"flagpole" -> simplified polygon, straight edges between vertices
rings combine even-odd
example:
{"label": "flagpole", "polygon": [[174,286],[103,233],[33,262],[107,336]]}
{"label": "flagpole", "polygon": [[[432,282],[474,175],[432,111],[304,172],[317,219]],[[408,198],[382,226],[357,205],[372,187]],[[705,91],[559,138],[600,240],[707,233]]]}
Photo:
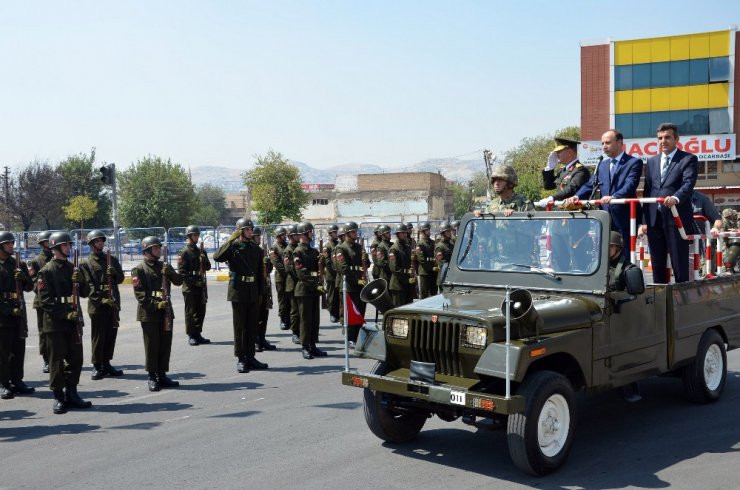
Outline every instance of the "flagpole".
{"label": "flagpole", "polygon": [[345,353],[345,371],[350,371],[349,355],[348,324],[348,315],[347,292],[347,283],[346,276],[343,276],[342,290],[343,304],[343,317]]}

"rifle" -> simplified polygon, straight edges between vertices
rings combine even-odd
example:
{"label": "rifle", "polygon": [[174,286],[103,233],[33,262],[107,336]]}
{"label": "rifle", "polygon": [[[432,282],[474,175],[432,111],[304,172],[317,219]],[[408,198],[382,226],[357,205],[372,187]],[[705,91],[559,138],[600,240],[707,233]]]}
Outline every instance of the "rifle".
{"label": "rifle", "polygon": [[[22,325],[20,327],[20,338],[27,338],[28,336],[27,314],[25,301],[23,297],[22,280],[18,279],[15,281],[16,293],[16,299],[18,303],[18,306],[22,313],[21,317],[22,321]],[[19,252],[16,250],[15,264],[16,262],[16,271],[21,273],[21,264]]]}
{"label": "rifle", "polygon": [[113,291],[114,284],[113,280],[112,275],[107,273],[110,269],[112,265],[111,252],[109,247],[106,251],[106,263],[107,267],[106,269],[107,279],[108,293],[108,297],[111,301],[111,306],[115,305],[115,311],[113,317],[113,328],[118,328],[120,323],[120,305],[117,304],[115,298]]}
{"label": "rifle", "polygon": [[[323,255],[324,250],[323,245],[323,239],[321,239],[319,243],[318,271],[318,281],[320,286],[325,288],[324,280],[325,272],[325,258]],[[321,309],[328,309],[328,304],[326,294],[325,292],[321,292]]]}
{"label": "rifle", "polygon": [[412,294],[412,299],[419,299],[418,282],[418,257],[416,254],[416,240],[410,237],[410,256],[411,270],[412,274],[411,277],[415,280],[413,289]]}
{"label": "rifle", "polygon": [[265,309],[273,309],[272,283],[271,285],[270,273],[268,270],[268,263],[271,263],[269,258],[268,251],[268,246],[267,241],[265,236],[261,243],[263,254],[263,271],[265,287]]}
{"label": "rifle", "polygon": [[206,267],[205,266],[206,258],[204,246],[204,242],[205,241],[201,240],[200,245],[199,268],[199,272],[201,279],[203,283],[202,294],[202,299],[203,303],[206,303],[208,299]]}
{"label": "rifle", "polygon": [[363,236],[361,239],[361,259],[362,275],[361,279],[363,279],[367,285],[368,279],[368,273],[367,269],[368,265],[368,260],[367,255],[365,249],[365,239]]}
{"label": "rifle", "polygon": [[487,149],[483,151],[484,160],[486,169],[487,181],[487,194],[486,198],[490,201],[492,194],[492,187],[491,180],[492,168],[492,164],[495,159],[493,156],[491,151]]}
{"label": "rifle", "polygon": [[[82,342],[84,319],[80,299],[80,287],[78,282],[74,282],[73,287],[72,304],[73,310],[77,312],[76,327],[76,334],[75,344],[81,344]],[[79,244],[77,241],[74,254],[74,266],[73,271],[80,275],[81,273],[79,265],[80,249]]]}
{"label": "rifle", "polygon": [[162,289],[163,301],[167,302],[167,306],[165,310],[165,315],[163,327],[164,332],[172,331],[172,311],[170,301],[170,282],[168,277],[164,270],[164,269],[168,264],[168,249],[167,245],[162,246],[164,261],[162,269]]}

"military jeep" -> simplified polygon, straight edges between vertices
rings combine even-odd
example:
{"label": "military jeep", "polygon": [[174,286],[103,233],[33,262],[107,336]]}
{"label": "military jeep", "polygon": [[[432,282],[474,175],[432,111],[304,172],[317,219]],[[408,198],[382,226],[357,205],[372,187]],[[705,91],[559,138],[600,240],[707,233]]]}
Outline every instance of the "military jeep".
{"label": "military jeep", "polygon": [[344,370],[341,382],[364,390],[364,415],[370,430],[383,441],[400,444],[416,437],[429,417],[506,430],[509,452],[515,465],[529,474],[544,475],[562,466],[571,448],[576,422],[575,391],[592,392],[624,386],[650,376],[671,373],[681,376],[688,399],[702,404],[719,399],[726,380],[726,351],[737,347],[740,339],[740,287],[738,274],[679,284],[645,284],[642,271],[636,268],[625,275],[625,291],[609,291],[609,213],[598,210],[516,213],[506,218],[501,214],[465,215],[450,263],[441,273],[442,293],[398,308],[389,308],[383,280],[373,281],[363,291],[363,296],[383,312],[382,321],[364,326],[354,352],[358,357],[378,360],[371,373]]}

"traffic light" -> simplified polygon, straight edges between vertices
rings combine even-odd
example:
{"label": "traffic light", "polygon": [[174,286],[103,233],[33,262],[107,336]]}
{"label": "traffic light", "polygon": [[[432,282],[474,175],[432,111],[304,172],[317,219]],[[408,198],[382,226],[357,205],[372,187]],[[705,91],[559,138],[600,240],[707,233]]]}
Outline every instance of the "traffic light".
{"label": "traffic light", "polygon": [[101,181],[106,185],[112,185],[114,178],[114,167],[111,165],[107,165],[100,167]]}

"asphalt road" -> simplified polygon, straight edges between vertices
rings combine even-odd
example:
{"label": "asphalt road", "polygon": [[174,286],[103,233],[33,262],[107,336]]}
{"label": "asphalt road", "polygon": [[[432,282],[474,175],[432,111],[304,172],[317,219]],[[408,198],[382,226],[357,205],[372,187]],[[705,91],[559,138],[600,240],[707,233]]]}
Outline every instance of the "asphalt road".
{"label": "asphalt road", "polygon": [[[182,383],[179,389],[150,393],[146,387],[141,329],[134,319],[135,303],[130,286],[123,286],[123,317],[113,364],[126,370],[125,377],[90,381],[90,366],[84,368],[79,392],[94,403],[93,409],[53,416],[51,396],[37,356],[37,335],[31,327],[26,364],[26,381],[37,388],[35,395],[0,401],[0,488],[142,488],[366,488],[627,488],[735,488],[740,444],[740,353],[730,352],[728,382],[720,402],[702,407],[683,400],[680,379],[656,378],[642,383],[643,401],[632,404],[624,402],[616,391],[579,397],[577,434],[570,458],[561,471],[541,479],[524,475],[510,462],[504,432],[483,432],[462,424],[430,419],[416,441],[396,446],[383,443],[368,431],[362,414],[362,390],[341,386],[340,373],[344,365],[342,330],[322,316],[321,346],[331,352],[329,357],[306,362],[272,315],[267,335],[280,349],[257,357],[271,366],[268,371],[237,374],[232,349],[231,310],[225,299],[226,283],[212,281],[204,335],[214,342],[208,346],[188,347],[182,319],[182,295],[173,293],[176,313],[171,375]],[[368,370],[373,362],[353,359],[352,366]],[[85,332],[85,358],[89,360],[89,331]]]}

